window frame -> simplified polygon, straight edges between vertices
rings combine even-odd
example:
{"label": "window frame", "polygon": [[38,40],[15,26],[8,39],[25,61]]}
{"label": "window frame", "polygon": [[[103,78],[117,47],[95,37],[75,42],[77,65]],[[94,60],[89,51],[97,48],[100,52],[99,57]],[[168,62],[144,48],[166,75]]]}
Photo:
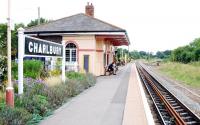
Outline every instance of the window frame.
{"label": "window frame", "polygon": [[[65,61],[69,63],[73,63],[77,62],[78,58],[77,60],[77,46],[73,43],[69,43],[66,45],[65,50],[65,54],[66,58],[65,56]],[[68,47],[67,48],[68,44],[70,46],[69,44],[73,44],[75,47],[72,48]],[[69,50],[69,57],[67,57],[66,52],[66,50]],[[72,51],[74,51],[75,49],[75,54],[76,52],[75,57],[73,57],[72,53],[73,55]],[[72,58],[75,58],[75,61],[72,60]],[[69,58],[69,61],[67,61],[67,58]]]}

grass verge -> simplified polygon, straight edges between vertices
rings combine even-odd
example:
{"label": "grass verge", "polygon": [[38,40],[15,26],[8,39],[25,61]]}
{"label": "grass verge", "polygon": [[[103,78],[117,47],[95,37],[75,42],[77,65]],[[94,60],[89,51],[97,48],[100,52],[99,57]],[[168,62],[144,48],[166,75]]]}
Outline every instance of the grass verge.
{"label": "grass verge", "polygon": [[166,63],[162,63],[159,67],[158,69],[163,73],[168,76],[174,79],[182,82],[183,83],[192,87],[196,87],[200,88],[200,62],[195,62],[188,64],[176,63],[172,62],[168,62]]}

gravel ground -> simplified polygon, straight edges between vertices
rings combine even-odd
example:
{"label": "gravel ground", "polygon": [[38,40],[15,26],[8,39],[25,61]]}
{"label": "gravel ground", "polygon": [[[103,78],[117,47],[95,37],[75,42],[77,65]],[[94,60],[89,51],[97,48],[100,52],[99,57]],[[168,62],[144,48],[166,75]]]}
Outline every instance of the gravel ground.
{"label": "gravel ground", "polygon": [[191,88],[191,87],[184,85],[179,82],[168,77],[160,73],[156,68],[156,66],[148,65],[147,67],[147,64],[145,69],[155,77],[158,81],[162,83],[163,87],[164,86],[173,94],[182,102],[198,116],[200,117],[200,89]]}

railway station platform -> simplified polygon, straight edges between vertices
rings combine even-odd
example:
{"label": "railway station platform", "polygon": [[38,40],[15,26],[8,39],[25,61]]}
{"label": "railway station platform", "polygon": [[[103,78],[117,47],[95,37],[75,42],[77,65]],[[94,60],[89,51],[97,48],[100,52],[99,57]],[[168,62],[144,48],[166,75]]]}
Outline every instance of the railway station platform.
{"label": "railway station platform", "polygon": [[150,111],[149,105],[148,105],[142,85],[137,71],[136,66],[135,64],[132,64],[129,82],[128,90],[127,94],[125,107],[124,112],[123,121],[123,125],[154,125],[153,117]]}
{"label": "railway station platform", "polygon": [[102,76],[98,77],[96,85],[90,88],[79,95],[73,98],[67,103],[57,110],[50,116],[42,121],[39,125],[99,125],[148,125],[154,125],[150,123],[154,121],[152,121],[147,118],[151,116],[150,111],[145,111],[148,110],[147,105],[142,98],[142,93],[140,84],[138,81],[138,76],[136,70],[135,64],[129,64],[125,66],[120,68],[116,75],[106,76]]}

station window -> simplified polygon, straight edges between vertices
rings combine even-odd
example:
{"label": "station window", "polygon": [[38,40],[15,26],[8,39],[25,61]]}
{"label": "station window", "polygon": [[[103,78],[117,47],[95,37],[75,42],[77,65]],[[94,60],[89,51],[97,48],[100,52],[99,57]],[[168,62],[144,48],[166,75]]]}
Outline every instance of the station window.
{"label": "station window", "polygon": [[66,50],[65,48],[66,56],[66,62],[76,62],[77,60],[77,48],[75,44],[74,43],[70,43],[66,45]]}

